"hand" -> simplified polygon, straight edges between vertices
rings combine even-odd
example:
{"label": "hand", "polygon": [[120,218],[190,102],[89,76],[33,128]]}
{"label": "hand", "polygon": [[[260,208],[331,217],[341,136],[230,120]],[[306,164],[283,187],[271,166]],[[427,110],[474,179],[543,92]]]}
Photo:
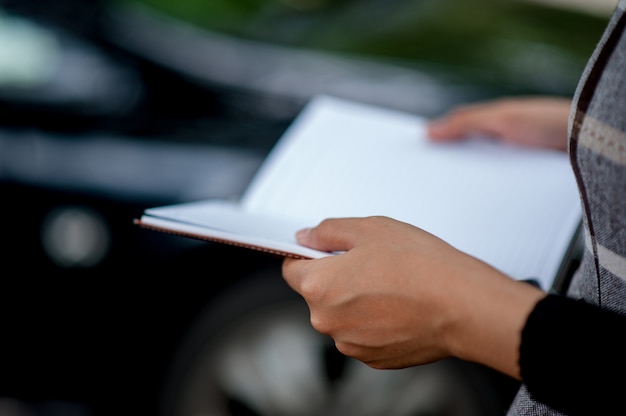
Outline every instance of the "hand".
{"label": "hand", "polygon": [[440,119],[432,121],[428,126],[428,134],[432,140],[440,141],[459,140],[471,134],[484,134],[500,139],[505,142],[528,146],[550,148],[560,150],[567,150],[568,132],[568,122],[571,104],[571,100],[562,98],[554,98],[529,97],[502,99],[459,107]]}
{"label": "hand", "polygon": [[400,368],[427,363],[451,356],[482,363],[519,379],[518,352],[522,328],[535,303],[544,295],[542,291],[525,283],[514,281],[488,265],[457,250],[439,238],[411,225],[384,217],[327,219],[314,228],[297,233],[299,244],[326,251],[345,251],[345,253],[315,260],[286,259],[283,264],[283,275],[290,286],[304,297],[310,309],[311,323],[316,330],[333,338],[339,351],[360,360],[374,368]]}

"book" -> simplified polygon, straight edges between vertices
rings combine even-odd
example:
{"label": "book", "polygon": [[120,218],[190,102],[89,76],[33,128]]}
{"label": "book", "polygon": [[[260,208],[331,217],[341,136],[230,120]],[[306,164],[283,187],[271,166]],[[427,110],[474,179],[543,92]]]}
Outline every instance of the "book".
{"label": "book", "polygon": [[547,149],[534,149],[502,143],[489,137],[476,137],[456,142],[434,143],[426,135],[426,118],[420,115],[325,95],[312,98],[292,122],[268,154],[241,197],[235,201],[210,199],[149,208],[134,223],[143,227],[193,238],[245,247],[278,255],[312,259],[341,253],[322,252],[299,245],[295,239],[296,230],[316,225],[325,218],[383,215],[415,225],[445,240],[457,248],[490,264],[516,279],[535,279],[545,289],[549,289],[579,228],[582,214],[576,182],[566,153]]}

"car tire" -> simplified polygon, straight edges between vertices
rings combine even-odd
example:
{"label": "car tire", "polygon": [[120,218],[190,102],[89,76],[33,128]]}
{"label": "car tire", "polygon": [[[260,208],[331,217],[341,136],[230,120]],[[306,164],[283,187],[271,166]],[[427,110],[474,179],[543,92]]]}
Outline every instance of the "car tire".
{"label": "car tire", "polygon": [[277,269],[270,269],[248,277],[232,285],[209,304],[190,329],[175,358],[162,397],[162,416],[234,416],[251,415],[274,416],[346,415],[375,416],[475,416],[502,415],[511,398],[501,392],[502,382],[484,367],[453,359],[448,359],[422,366],[399,370],[375,370],[356,360],[344,356],[335,349],[331,339],[316,332],[310,325],[308,310],[303,300],[286,285]]}

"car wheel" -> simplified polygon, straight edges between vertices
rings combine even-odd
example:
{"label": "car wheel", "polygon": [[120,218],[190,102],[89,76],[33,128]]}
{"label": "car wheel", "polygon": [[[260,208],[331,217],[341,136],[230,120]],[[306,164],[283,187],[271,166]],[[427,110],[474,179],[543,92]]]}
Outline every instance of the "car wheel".
{"label": "car wheel", "polygon": [[270,270],[250,277],[229,288],[207,307],[190,330],[173,363],[172,371],[162,397],[163,416],[238,416],[243,415],[284,416],[339,415],[444,416],[501,415],[506,407],[508,398],[503,399],[489,373],[479,366],[452,359],[417,367],[399,370],[375,370],[358,361],[344,356],[335,349],[331,339],[316,332],[310,325],[308,309],[302,299],[285,284],[278,270]]}

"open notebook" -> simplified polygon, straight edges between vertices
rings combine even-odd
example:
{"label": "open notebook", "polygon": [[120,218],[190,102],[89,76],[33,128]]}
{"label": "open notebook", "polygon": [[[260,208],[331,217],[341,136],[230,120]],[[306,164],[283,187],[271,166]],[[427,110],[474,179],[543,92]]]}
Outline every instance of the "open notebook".
{"label": "open notebook", "polygon": [[575,180],[566,153],[505,145],[486,138],[478,138],[456,143],[431,143],[425,136],[425,119],[417,115],[327,96],[318,96],[311,100],[286,131],[269,154],[239,201],[208,200],[147,209],[135,223],[145,227],[195,238],[232,244],[286,256],[313,258],[334,254],[312,250],[296,244],[295,233],[298,229],[315,225],[326,217],[384,215],[416,225],[444,239],[456,247],[489,263],[515,278],[538,280],[544,289],[548,290],[581,221],[581,212]]}

